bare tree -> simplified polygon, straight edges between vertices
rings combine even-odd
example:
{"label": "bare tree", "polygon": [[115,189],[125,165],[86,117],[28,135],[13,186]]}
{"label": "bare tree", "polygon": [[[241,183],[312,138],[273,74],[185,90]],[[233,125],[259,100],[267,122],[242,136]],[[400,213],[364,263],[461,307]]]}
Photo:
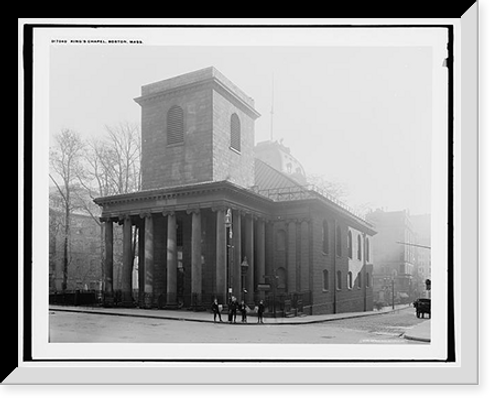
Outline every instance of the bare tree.
{"label": "bare tree", "polygon": [[[141,173],[140,169],[141,157],[141,144],[139,128],[137,124],[124,122],[117,125],[104,127],[106,132],[104,137],[90,139],[85,150],[84,159],[85,170],[80,174],[80,182],[85,193],[81,195],[82,208],[101,226],[101,241],[104,241],[104,228],[99,219],[100,208],[92,202],[95,198],[110,195],[134,192],[140,190],[141,184]],[[137,229],[134,229],[133,238],[133,249],[135,250],[137,239]],[[100,255],[104,258],[103,250]],[[120,237],[115,234],[116,239]]]}
{"label": "bare tree", "polygon": [[82,170],[81,163],[84,145],[78,133],[68,129],[63,129],[60,133],[55,136],[55,145],[50,151],[50,165],[52,172],[49,176],[56,188],[60,199],[59,202],[64,214],[63,221],[63,277],[62,288],[64,292],[67,288],[68,275],[69,253],[70,219],[71,214],[75,209],[75,191],[78,187],[80,174]]}
{"label": "bare tree", "polygon": [[[109,160],[107,166],[108,176],[115,193],[128,193],[138,191],[141,186],[141,144],[140,133],[137,125],[125,122],[112,127],[106,126],[110,149],[108,155]],[[136,251],[138,236],[138,229],[134,226],[132,246],[132,252]],[[131,269],[136,255],[131,255]]]}
{"label": "bare tree", "polygon": [[324,175],[320,174],[307,174],[307,182],[309,185],[313,185],[326,192],[334,198],[340,200],[346,197],[347,191],[345,184],[329,178]]}
{"label": "bare tree", "polygon": [[104,137],[91,139],[87,144],[84,155],[84,170],[80,173],[79,181],[85,193],[81,200],[86,211],[98,222],[98,216],[99,210],[93,202],[94,198],[110,195],[134,192],[139,190],[141,186],[140,166],[141,154],[140,133],[136,124],[125,122],[112,127],[106,126],[106,133]]}
{"label": "bare tree", "polygon": [[354,214],[364,219],[366,215],[371,209],[372,203],[367,202],[353,206],[346,206],[345,201],[348,195],[348,189],[347,185],[338,181],[321,174],[307,174],[307,182],[310,188],[319,190],[321,194],[326,194],[328,198],[340,203]]}
{"label": "bare tree", "polygon": [[137,125],[126,122],[112,127],[106,126],[107,136],[109,144],[109,148],[107,156],[106,169],[108,172],[109,179],[112,183],[114,189],[114,193],[127,193],[139,190],[141,185],[140,167],[141,153],[141,144],[139,131]]}

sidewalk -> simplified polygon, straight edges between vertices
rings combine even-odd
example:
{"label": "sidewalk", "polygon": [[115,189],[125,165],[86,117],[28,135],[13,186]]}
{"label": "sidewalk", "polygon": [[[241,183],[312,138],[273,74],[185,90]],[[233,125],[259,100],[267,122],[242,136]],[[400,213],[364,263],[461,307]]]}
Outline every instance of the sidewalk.
{"label": "sidewalk", "polygon": [[421,323],[416,325],[406,333],[404,335],[405,339],[424,342],[431,342],[431,323],[430,319],[426,319],[425,321]]}
{"label": "sidewalk", "polygon": [[[199,312],[183,310],[167,310],[128,308],[112,308],[73,306],[49,305],[49,311],[61,311],[81,313],[97,314],[119,316],[185,321],[196,322],[208,322],[213,323],[213,314],[209,311],[203,311]],[[329,321],[371,316],[381,314],[396,312],[403,309],[407,309],[409,305],[397,305],[394,310],[390,307],[386,307],[379,310],[360,312],[334,314],[314,315],[303,315],[295,317],[285,318],[264,317],[264,324],[271,325],[275,324],[284,325],[289,325],[319,323]],[[252,311],[247,314],[247,323],[240,323],[241,315],[237,314],[237,323],[241,325],[257,325],[257,316],[256,312]],[[228,315],[223,313],[222,318],[224,323],[228,323]]]}

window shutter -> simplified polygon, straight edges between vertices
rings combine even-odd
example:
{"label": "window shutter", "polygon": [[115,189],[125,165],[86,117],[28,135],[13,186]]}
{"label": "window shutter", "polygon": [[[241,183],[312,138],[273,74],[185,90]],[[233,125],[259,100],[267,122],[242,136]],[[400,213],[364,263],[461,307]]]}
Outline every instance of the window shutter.
{"label": "window shutter", "polygon": [[167,145],[179,144],[184,142],[184,126],[183,111],[181,107],[178,106],[174,106],[169,109],[167,116]]}
{"label": "window shutter", "polygon": [[230,133],[231,137],[230,142],[230,146],[234,149],[238,151],[241,151],[241,129],[239,117],[234,113],[233,113],[231,117],[231,124]]}

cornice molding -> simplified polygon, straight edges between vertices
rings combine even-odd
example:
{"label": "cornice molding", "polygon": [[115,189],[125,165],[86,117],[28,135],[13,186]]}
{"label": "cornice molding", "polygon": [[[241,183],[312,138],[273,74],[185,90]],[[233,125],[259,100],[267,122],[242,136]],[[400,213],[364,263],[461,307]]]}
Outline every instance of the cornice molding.
{"label": "cornice molding", "polygon": [[254,120],[260,117],[260,113],[257,112],[253,106],[249,104],[217,77],[212,77],[195,82],[181,85],[172,88],[158,91],[153,93],[147,94],[134,98],[134,101],[142,107],[161,101],[167,98],[167,97],[186,92],[206,88],[211,90],[215,90],[227,98]]}

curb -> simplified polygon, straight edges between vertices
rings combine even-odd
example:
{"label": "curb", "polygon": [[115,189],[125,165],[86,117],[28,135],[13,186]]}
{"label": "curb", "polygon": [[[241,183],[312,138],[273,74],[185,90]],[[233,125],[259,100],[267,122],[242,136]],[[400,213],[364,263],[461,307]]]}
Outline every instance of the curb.
{"label": "curb", "polygon": [[[59,307],[55,308],[49,306],[49,311],[57,311],[79,313],[111,316],[130,317],[166,320],[183,321],[206,323],[214,324],[213,320],[207,320],[194,318],[166,315],[142,314],[138,314],[123,312],[104,311],[91,309],[80,309]],[[249,325],[296,325],[322,323],[340,320],[359,318],[391,313],[406,309],[406,307],[403,308],[378,311],[373,311],[369,313],[361,313],[351,314],[349,313],[337,315],[334,317],[316,320],[312,320],[275,322],[269,322],[261,324],[256,322],[244,323],[230,323],[224,320],[221,324]],[[217,322],[218,325],[221,322]]]}
{"label": "curb", "polygon": [[404,334],[404,338],[409,340],[422,342],[429,343],[431,342],[430,335],[430,320],[429,320],[415,326],[415,331],[411,331],[407,333]]}

